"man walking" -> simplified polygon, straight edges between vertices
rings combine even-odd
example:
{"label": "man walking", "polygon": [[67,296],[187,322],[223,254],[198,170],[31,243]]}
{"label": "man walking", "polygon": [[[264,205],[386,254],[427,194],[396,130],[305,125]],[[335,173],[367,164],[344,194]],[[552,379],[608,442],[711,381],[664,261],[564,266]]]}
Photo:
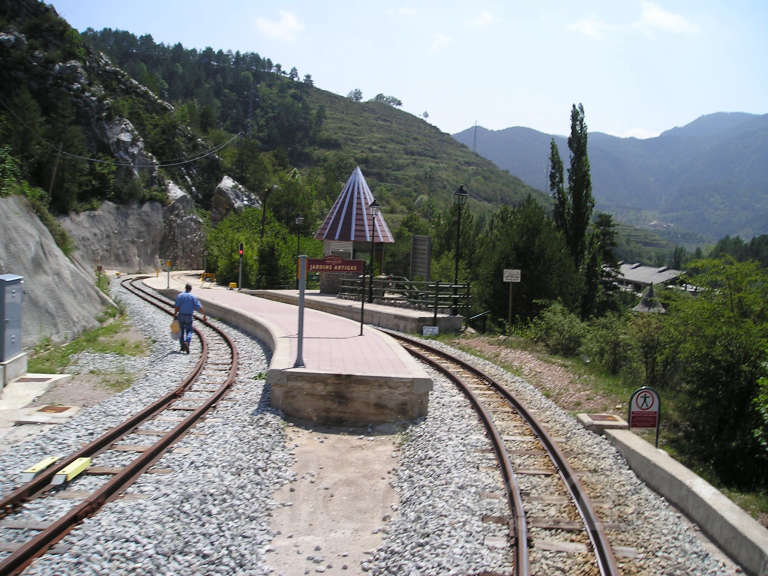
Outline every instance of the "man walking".
{"label": "man walking", "polygon": [[185,292],[179,294],[175,301],[175,307],[174,316],[178,318],[180,326],[180,337],[181,352],[190,353],[189,345],[191,341],[193,317],[195,311],[198,310],[202,312],[204,321],[207,321],[207,317],[200,302],[197,297],[191,294],[192,285],[188,283],[185,286]]}

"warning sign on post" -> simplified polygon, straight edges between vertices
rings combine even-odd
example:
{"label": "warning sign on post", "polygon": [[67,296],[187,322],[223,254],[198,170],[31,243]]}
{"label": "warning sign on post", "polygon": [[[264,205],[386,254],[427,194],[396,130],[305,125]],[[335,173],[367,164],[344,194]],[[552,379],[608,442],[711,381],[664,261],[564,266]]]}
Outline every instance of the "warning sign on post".
{"label": "warning sign on post", "polygon": [[519,283],[521,280],[521,269],[503,269],[503,281],[506,283]]}
{"label": "warning sign on post", "polygon": [[659,423],[660,403],[660,399],[658,393],[650,387],[642,387],[633,393],[630,400],[629,413],[629,428],[657,428]]}

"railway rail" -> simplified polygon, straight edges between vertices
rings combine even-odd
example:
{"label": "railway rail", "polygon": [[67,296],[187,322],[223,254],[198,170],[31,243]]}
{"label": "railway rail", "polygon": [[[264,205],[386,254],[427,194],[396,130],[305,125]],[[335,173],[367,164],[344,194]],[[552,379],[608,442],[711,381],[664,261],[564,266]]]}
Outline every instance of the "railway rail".
{"label": "railway rail", "polygon": [[[237,377],[238,351],[230,337],[218,327],[198,319],[206,327],[203,331],[196,326],[194,330],[201,343],[200,357],[190,372],[178,387],[76,452],[59,459],[0,500],[0,528],[13,534],[4,550],[11,553],[0,559],[0,575],[18,574],[33,560],[53,546],[83,519],[94,514],[105,504],[114,499],[152,465],[206,413],[228,390]],[[54,520],[42,522],[27,510],[25,504],[38,499],[53,497],[64,489],[74,490],[80,484],[90,493]],[[121,285],[140,298],[172,315],[173,303],[137,285],[138,278],[128,278]],[[81,463],[83,458],[90,458],[90,467],[67,483],[60,472],[69,466]]]}
{"label": "railway rail", "polygon": [[617,576],[621,573],[602,524],[585,491],[557,445],[532,414],[501,385],[480,370],[435,348],[397,333],[386,331],[403,345],[405,349],[443,374],[460,388],[477,412],[486,429],[504,478],[512,520],[510,526],[516,576],[552,573],[553,566],[545,566],[531,544],[544,539],[551,533],[553,539],[566,532],[571,542],[587,544],[586,549],[592,552],[591,557],[560,555],[567,564],[557,568],[559,573],[586,575]]}

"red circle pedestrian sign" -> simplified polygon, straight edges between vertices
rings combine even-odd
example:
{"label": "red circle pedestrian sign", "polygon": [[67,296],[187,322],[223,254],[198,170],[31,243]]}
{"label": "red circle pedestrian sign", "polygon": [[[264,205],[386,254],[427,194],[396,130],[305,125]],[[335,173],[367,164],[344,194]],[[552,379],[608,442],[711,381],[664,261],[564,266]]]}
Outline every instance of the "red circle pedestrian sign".
{"label": "red circle pedestrian sign", "polygon": [[657,428],[659,423],[660,405],[660,399],[658,393],[650,387],[642,387],[633,393],[630,400],[629,415],[629,428]]}

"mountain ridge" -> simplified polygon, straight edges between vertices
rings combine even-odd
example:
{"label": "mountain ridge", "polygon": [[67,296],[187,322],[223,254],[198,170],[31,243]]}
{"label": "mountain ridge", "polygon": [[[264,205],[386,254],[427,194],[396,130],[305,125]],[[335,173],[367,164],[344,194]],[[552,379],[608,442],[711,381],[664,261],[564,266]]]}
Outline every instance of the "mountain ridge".
{"label": "mountain ridge", "polygon": [[[590,133],[589,148],[594,194],[598,208],[611,212],[629,224],[649,226],[663,222],[666,226],[697,233],[709,242],[725,235],[740,235],[746,238],[768,232],[768,128],[768,114],[753,114],[741,112],[716,112],[698,118],[683,126],[672,128],[651,139],[623,138],[599,132]],[[530,185],[544,190],[548,189],[549,141],[554,138],[564,162],[568,159],[567,137],[547,134],[528,127],[512,127],[494,131],[479,127],[475,138],[474,127],[452,135],[470,148],[476,138],[477,152]]]}

